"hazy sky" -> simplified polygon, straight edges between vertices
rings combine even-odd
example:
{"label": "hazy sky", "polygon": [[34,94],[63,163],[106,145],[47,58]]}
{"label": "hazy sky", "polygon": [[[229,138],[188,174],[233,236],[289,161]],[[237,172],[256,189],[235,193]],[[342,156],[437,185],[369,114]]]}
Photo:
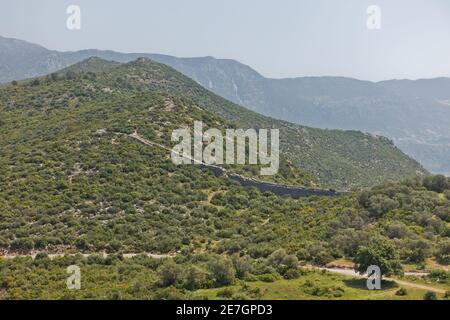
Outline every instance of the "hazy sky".
{"label": "hazy sky", "polygon": [[[0,35],[35,42],[51,49],[64,50],[75,50],[88,48],[109,49],[127,52],[161,53],[179,56],[210,56],[235,59],[251,66],[264,75],[271,77],[282,77],[328,75],[339,75],[371,80],[398,78],[425,78],[450,75],[450,0],[221,0],[129,0],[125,1],[95,0],[0,0]],[[70,4],[79,5],[81,9],[81,30],[71,31],[66,28],[66,9]],[[366,25],[367,17],[366,9],[370,5],[378,5],[381,9],[381,30],[369,30]]]}

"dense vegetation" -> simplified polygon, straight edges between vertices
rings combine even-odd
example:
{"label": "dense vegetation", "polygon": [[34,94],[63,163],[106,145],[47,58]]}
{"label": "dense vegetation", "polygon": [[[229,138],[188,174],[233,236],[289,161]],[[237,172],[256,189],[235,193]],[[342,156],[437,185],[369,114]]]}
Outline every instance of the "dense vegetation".
{"label": "dense vegetation", "polygon": [[212,93],[168,66],[156,63],[146,59],[141,59],[121,65],[96,58],[92,58],[62,71],[60,74],[86,72],[93,70],[97,72],[105,71],[95,79],[96,83],[122,91],[157,91],[180,95],[190,98],[201,107],[218,115],[230,121],[235,126],[239,128],[275,128],[280,129],[282,154],[296,166],[311,175],[320,182],[328,186],[341,189],[350,189],[351,187],[372,186],[388,180],[395,180],[426,173],[422,166],[408,157],[395,147],[391,141],[383,137],[378,137],[355,131],[323,130],[305,127],[266,117],[234,104]]}
{"label": "dense vegetation", "polygon": [[[201,107],[210,97],[193,94],[182,95],[184,84],[171,79],[180,75],[163,66],[144,61],[114,67],[113,71],[106,65],[90,60],[107,73],[77,72],[72,70],[0,89],[0,248],[9,254],[41,252],[173,253],[177,261],[165,260],[122,261],[120,256],[103,259],[97,256],[56,259],[53,263],[43,254],[35,260],[21,258],[11,261],[0,260],[0,297],[62,297],[61,284],[57,279],[73,261],[87,266],[94,283],[112,268],[111,285],[93,297],[107,297],[116,284],[136,276],[153,287],[137,288],[132,296],[162,298],[173,290],[190,290],[233,285],[237,279],[267,281],[300,276],[298,261],[321,265],[341,257],[357,260],[361,252],[378,241],[392,248],[392,255],[381,259],[420,264],[431,258],[447,265],[450,257],[449,230],[450,182],[444,176],[410,178],[402,183],[388,183],[359,193],[334,198],[316,197],[301,199],[281,197],[244,187],[224,177],[218,178],[209,171],[195,166],[174,166],[166,150],[141,144],[127,135],[136,130],[149,140],[168,146],[172,130],[201,120],[210,127],[238,126],[230,117],[226,119]],[[315,180],[307,169],[302,170],[283,157],[280,173],[271,179],[281,183],[315,185]],[[256,175],[253,167],[231,168],[249,176]],[[31,278],[36,287],[27,293],[24,278]],[[56,286],[55,293],[43,292],[46,282]],[[166,84],[183,89],[164,92]],[[366,138],[366,145],[376,141],[384,145],[381,139]],[[169,279],[172,274],[181,274],[183,278]],[[198,275],[199,279],[190,279],[190,274]],[[177,272],[188,267],[192,272]],[[192,84],[192,90],[203,90]]]}
{"label": "dense vegetation", "polygon": [[[288,255],[281,249],[264,258],[254,259],[247,256],[232,255],[226,256],[212,254],[184,255],[166,259],[154,259],[141,254],[128,259],[120,255],[111,255],[107,257],[96,255],[85,257],[78,255],[51,259],[45,254],[38,254],[34,260],[30,257],[11,260],[0,260],[0,299],[240,299],[411,299],[450,298],[450,273],[441,271],[434,272],[418,283],[425,283],[439,289],[442,293],[437,294],[412,287],[404,288],[391,281],[383,281],[382,290],[371,291],[367,290],[365,279],[357,279],[299,267],[295,256]],[[67,289],[67,281],[71,274],[67,272],[67,268],[74,265],[80,267],[80,289],[71,290]]]}

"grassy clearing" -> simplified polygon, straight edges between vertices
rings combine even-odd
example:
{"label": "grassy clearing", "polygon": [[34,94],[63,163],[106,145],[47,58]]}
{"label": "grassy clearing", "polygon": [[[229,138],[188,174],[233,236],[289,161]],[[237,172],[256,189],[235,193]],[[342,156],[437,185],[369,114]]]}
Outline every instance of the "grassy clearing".
{"label": "grassy clearing", "polygon": [[[327,300],[331,299],[342,300],[422,300],[426,290],[407,288],[407,296],[399,296],[395,293],[402,287],[393,282],[387,281],[383,281],[381,290],[368,290],[366,286],[366,280],[327,273],[318,272],[314,272],[293,280],[279,280],[270,283],[259,281],[251,282],[247,282],[223,288],[199,290],[195,292],[194,297],[198,298],[217,299],[257,299],[268,300],[272,299],[281,300]],[[444,298],[444,294],[436,294],[440,300]]]}

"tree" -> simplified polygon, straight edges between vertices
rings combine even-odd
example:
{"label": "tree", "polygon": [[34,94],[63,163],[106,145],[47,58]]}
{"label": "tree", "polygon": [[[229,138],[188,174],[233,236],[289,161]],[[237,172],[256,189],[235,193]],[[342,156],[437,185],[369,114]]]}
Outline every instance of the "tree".
{"label": "tree", "polygon": [[438,244],[438,247],[436,251],[435,256],[438,261],[439,262],[443,264],[450,264],[450,240],[445,240]]}
{"label": "tree", "polygon": [[293,255],[289,255],[285,257],[283,261],[283,265],[288,269],[296,269],[298,266],[298,262],[299,264],[297,257]]}
{"label": "tree", "polygon": [[235,279],[235,270],[232,261],[228,258],[224,257],[220,257],[212,261],[209,265],[209,269],[215,280],[216,284],[220,286],[224,286],[229,285],[233,283]]}
{"label": "tree", "polygon": [[161,281],[161,285],[164,287],[167,287],[176,285],[179,281],[181,277],[183,271],[182,267],[178,265],[173,262],[170,262],[163,266],[162,266],[159,273]]}
{"label": "tree", "polygon": [[187,269],[185,279],[185,288],[189,290],[194,290],[199,289],[203,287],[206,281],[206,276],[205,272],[196,266],[191,266]]}
{"label": "tree", "polygon": [[446,177],[442,175],[437,175],[433,176],[424,178],[423,183],[423,185],[426,189],[440,193],[445,192],[443,191],[449,187],[448,182]]}
{"label": "tree", "polygon": [[406,245],[410,250],[408,257],[406,257],[408,261],[415,263],[424,262],[426,258],[430,256],[431,246],[429,242],[425,240],[421,239],[416,239],[418,240],[409,240],[405,243]]}
{"label": "tree", "polygon": [[232,258],[234,266],[234,267],[236,271],[236,276],[241,279],[245,277],[247,274],[251,273],[252,269],[251,259],[247,256],[243,257],[238,257],[240,256],[236,255]]}
{"label": "tree", "polygon": [[361,274],[365,274],[369,266],[374,265],[379,267],[383,276],[389,276],[395,274],[402,274],[402,267],[399,259],[399,255],[394,246],[389,240],[383,237],[378,237],[371,240],[368,246],[360,246],[354,259],[355,265],[355,270]]}
{"label": "tree", "polygon": [[369,201],[369,205],[368,209],[372,217],[376,218],[380,218],[381,217],[389,211],[399,207],[399,203],[397,201],[390,198],[384,195],[380,194],[370,197]]}
{"label": "tree", "polygon": [[281,264],[286,257],[287,255],[286,251],[283,249],[279,249],[275,251],[268,257],[268,263],[273,266],[275,267]]}

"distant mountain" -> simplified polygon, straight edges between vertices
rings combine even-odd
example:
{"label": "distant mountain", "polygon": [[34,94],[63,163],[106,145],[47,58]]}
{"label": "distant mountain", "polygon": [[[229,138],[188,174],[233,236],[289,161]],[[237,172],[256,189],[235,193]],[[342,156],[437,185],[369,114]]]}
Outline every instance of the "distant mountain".
{"label": "distant mountain", "polygon": [[406,97],[426,99],[449,100],[450,98],[450,78],[435,78],[433,79],[421,79],[413,81],[414,80],[392,80],[380,82],[377,84],[391,91],[400,96]]}
{"label": "distant mountain", "polygon": [[395,80],[376,83],[341,77],[309,77],[286,79],[267,79],[249,67],[233,60],[215,59],[211,57],[193,58],[178,58],[164,55],[140,53],[125,54],[111,51],[87,50],[72,52],[62,52],[47,50],[43,47],[18,40],[0,37],[0,82],[7,82],[51,73],[90,57],[94,56],[119,62],[127,62],[143,57],[168,65],[191,78],[209,90],[231,101],[268,116],[313,127],[332,129],[359,130],[389,137],[405,152],[420,162],[428,169],[434,172],[450,174],[450,79],[444,78],[412,81],[408,80]]}

